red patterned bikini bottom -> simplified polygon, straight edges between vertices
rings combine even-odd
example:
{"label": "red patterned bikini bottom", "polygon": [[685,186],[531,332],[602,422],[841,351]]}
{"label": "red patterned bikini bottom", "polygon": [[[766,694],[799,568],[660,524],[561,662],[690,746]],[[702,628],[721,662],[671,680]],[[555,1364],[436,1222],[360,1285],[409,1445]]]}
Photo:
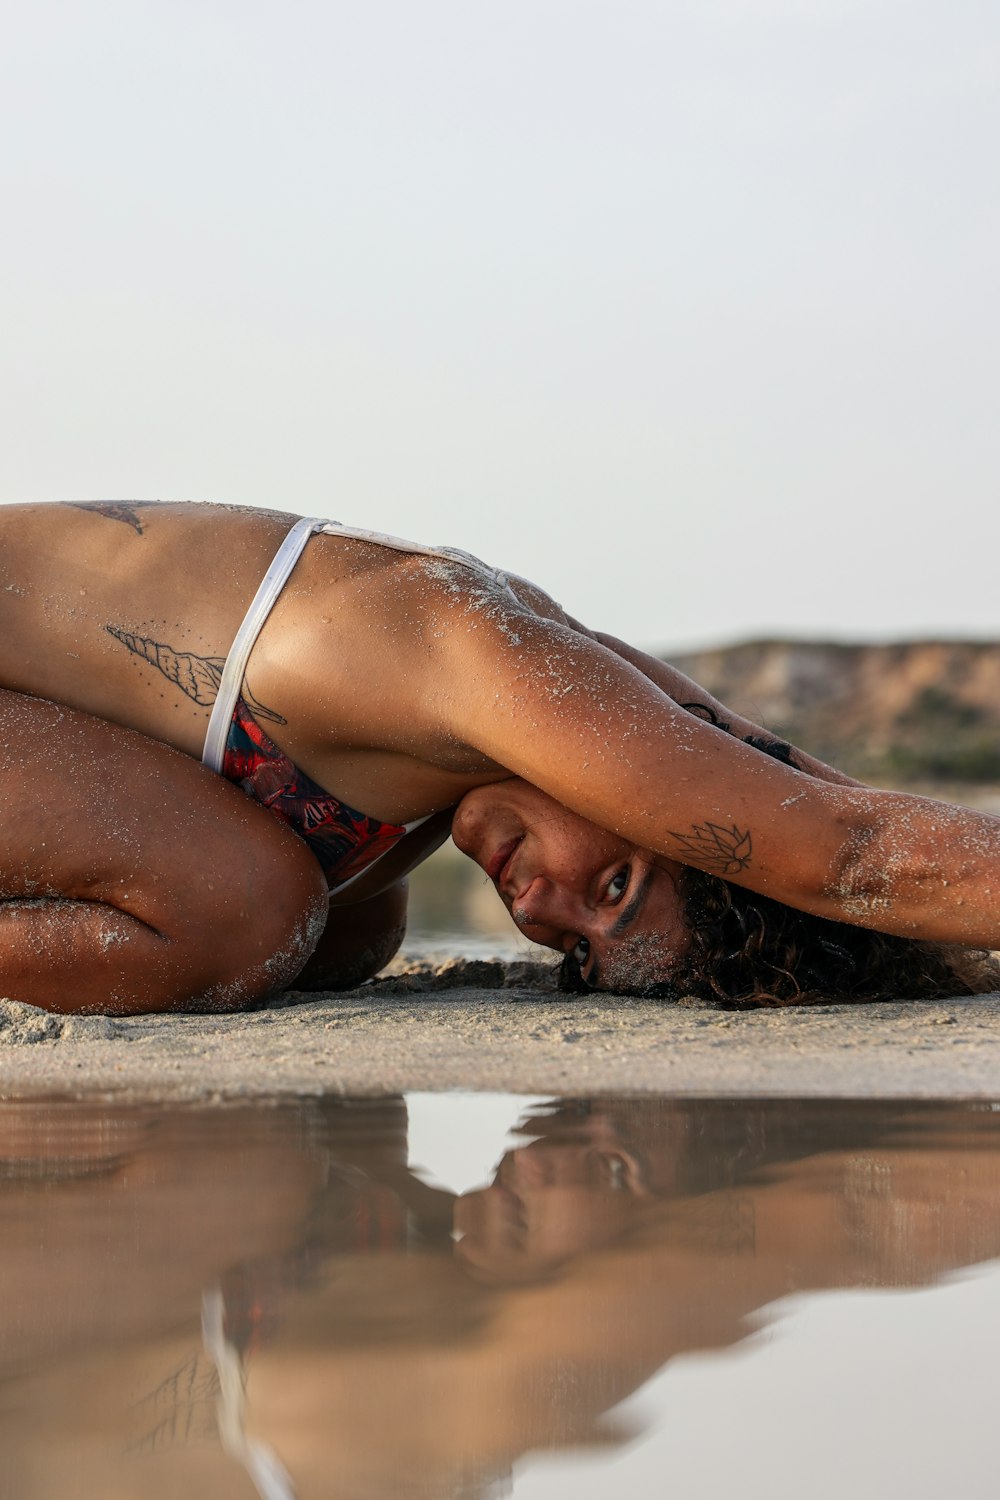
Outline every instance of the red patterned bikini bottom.
{"label": "red patterned bikini bottom", "polygon": [[240,696],[226,741],[223,775],[278,817],[303,839],[319,861],[331,886],[339,885],[368,866],[402,837],[405,826],[380,821],[353,809],[322,788],[296,766],[263,731]]}

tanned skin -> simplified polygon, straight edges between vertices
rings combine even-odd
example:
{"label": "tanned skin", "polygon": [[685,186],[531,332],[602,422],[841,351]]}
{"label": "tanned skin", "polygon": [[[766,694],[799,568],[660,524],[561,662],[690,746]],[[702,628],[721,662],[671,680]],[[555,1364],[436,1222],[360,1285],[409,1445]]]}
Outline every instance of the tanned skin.
{"label": "tanned skin", "polygon": [[[666,665],[571,620],[540,590],[515,580],[512,593],[462,566],[323,534],[310,540],[251,653],[243,694],[278,746],[317,783],[377,819],[402,823],[455,808],[469,792],[519,779],[617,840],[654,874],[680,862],[718,874],[807,911],[909,936],[1000,946],[1000,823],[989,816],[858,786],[792,748],[785,764],[755,747],[766,731],[730,712]],[[301,844],[244,796],[197,765],[223,662],[249,601],[295,517],[240,508],[102,503],[0,507],[0,801],[0,994],[81,1009],[141,1010],[199,1004],[245,1004],[287,980],[316,934],[317,868]],[[336,893],[313,969],[326,982],[381,966],[401,931],[408,846],[352,890],[353,913],[342,917]],[[251,944],[244,959],[216,956],[222,929]],[[152,934],[168,936],[177,964],[150,963]],[[531,892],[500,891],[530,931]],[[602,893],[593,901],[601,942],[609,929]],[[559,927],[552,945],[571,952],[577,936]],[[247,937],[266,910],[265,932]],[[273,973],[259,955],[270,946]]]}

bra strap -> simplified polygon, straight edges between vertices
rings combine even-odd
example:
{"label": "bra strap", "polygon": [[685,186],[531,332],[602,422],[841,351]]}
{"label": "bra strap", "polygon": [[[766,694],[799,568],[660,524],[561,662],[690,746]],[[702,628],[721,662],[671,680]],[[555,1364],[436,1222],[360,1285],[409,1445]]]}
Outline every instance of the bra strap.
{"label": "bra strap", "polygon": [[261,630],[311,535],[324,524],[321,519],[306,517],[295,523],[283,540],[260,584],[237,632],[223,667],[217,694],[208,723],[202,757],[203,763],[217,773],[222,774],[228,736],[245,675],[247,662]]}

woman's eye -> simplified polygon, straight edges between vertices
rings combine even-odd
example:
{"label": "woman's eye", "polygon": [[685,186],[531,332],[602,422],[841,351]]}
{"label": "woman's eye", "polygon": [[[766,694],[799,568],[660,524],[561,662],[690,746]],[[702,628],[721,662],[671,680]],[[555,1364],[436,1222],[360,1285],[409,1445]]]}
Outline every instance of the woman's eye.
{"label": "woman's eye", "polygon": [[615,901],[621,900],[628,886],[629,874],[628,866],[624,868],[615,874],[607,886],[608,895]]}
{"label": "woman's eye", "polygon": [[590,946],[589,941],[585,938],[581,937],[572,951],[572,956],[574,960],[581,969],[585,966],[590,952]]}

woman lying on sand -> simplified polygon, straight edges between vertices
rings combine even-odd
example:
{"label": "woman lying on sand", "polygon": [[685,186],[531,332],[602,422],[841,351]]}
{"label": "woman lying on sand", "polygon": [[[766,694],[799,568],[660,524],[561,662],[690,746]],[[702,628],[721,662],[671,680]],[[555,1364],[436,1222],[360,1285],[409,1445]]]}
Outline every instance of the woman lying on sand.
{"label": "woman lying on sand", "polygon": [[207,505],[129,503],[0,507],[0,897],[0,994],[55,1010],[117,1012],[239,1008],[276,989],[349,986],[377,972],[397,949],[405,926],[405,873],[447,834],[486,871],[523,935],[563,952],[568,983],[617,991],[669,994],[694,989],[737,1003],[780,1003],[824,996],[969,992],[957,959],[921,942],[1000,947],[1000,820],[925,799],[864,788],[732,713],[667,665],[570,619],[541,589],[466,556],[284,514]]}

